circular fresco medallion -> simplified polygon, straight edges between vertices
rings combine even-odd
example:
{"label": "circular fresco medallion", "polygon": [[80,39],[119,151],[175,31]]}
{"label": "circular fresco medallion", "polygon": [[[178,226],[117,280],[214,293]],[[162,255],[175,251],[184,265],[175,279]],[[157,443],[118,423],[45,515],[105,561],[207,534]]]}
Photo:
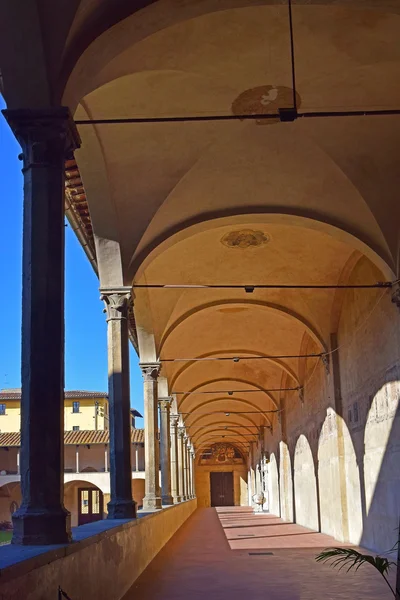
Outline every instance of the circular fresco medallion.
{"label": "circular fresco medallion", "polygon": [[[291,88],[284,86],[264,85],[246,90],[237,97],[232,104],[232,113],[236,115],[272,114],[276,114],[280,108],[289,108],[293,107],[293,91]],[[273,122],[279,122],[278,116],[276,119],[256,119],[256,124],[267,124]],[[301,97],[296,92],[297,109],[301,104]]]}
{"label": "circular fresco medallion", "polygon": [[256,230],[246,229],[241,230],[232,231],[223,236],[221,240],[221,243],[228,247],[233,248],[245,249],[251,247],[257,247],[265,244],[269,242],[269,238],[264,232]]}

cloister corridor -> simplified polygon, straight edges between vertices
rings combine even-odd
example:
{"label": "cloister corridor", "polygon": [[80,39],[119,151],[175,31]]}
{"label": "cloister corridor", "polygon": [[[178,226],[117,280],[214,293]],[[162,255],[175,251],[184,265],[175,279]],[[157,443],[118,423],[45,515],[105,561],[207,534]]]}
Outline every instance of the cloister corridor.
{"label": "cloister corridor", "polygon": [[270,514],[255,515],[250,507],[198,508],[149,565],[122,600],[181,600],[206,598],[212,600],[251,598],[255,600],[316,600],[322,598],[340,600],[373,600],[390,598],[386,585],[378,579],[372,569],[365,567],[357,573],[335,572],[328,566],[316,563],[314,557],[321,548],[340,544],[331,537],[282,520]]}

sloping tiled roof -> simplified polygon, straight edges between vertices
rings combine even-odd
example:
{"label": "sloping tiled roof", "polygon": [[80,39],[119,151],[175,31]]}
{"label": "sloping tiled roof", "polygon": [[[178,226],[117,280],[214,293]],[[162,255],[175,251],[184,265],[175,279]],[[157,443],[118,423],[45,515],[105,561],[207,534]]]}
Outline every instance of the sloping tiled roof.
{"label": "sloping tiled roof", "polygon": [[[96,391],[76,390],[68,390],[70,391],[65,391],[64,396],[66,399],[85,398],[107,398],[108,394],[105,392]],[[14,389],[6,389],[0,390],[0,401],[5,400],[21,400],[21,389],[12,388]]]}
{"label": "sloping tiled roof", "polygon": [[[107,430],[89,431],[82,430],[78,431],[64,431],[64,445],[75,445],[102,444],[109,443],[109,431]],[[0,433],[0,447],[20,447],[20,432],[5,433]],[[131,443],[144,443],[144,429],[131,429]]]}

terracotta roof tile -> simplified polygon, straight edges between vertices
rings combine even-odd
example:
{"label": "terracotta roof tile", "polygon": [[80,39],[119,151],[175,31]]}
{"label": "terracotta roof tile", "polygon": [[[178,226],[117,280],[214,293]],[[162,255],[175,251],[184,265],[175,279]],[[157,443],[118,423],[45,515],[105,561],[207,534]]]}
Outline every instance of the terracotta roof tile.
{"label": "terracotta roof tile", "polygon": [[[65,445],[76,445],[99,444],[109,443],[109,430],[87,431],[81,430],[79,431],[64,431],[64,441]],[[20,432],[6,433],[0,433],[0,447],[20,447]],[[131,443],[144,443],[144,429],[131,429]]]}
{"label": "terracotta roof tile", "polygon": [[[69,390],[64,393],[65,398],[69,399],[82,398],[108,398],[107,392],[96,391],[76,390]],[[21,398],[21,389],[4,389],[0,391],[0,400],[17,400]]]}

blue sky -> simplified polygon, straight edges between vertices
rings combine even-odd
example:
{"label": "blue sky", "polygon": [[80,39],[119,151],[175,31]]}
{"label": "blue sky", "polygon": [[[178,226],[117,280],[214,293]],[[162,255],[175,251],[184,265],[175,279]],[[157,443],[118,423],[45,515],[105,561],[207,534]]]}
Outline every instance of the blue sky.
{"label": "blue sky", "polygon": [[[11,387],[20,387],[21,309],[22,221],[23,183],[21,171],[21,162],[17,159],[21,150],[2,115],[0,121],[0,179],[2,183],[1,199],[0,240],[0,280],[2,284],[2,309],[0,313],[0,388]],[[65,306],[66,342],[65,371],[66,389],[107,390],[107,357],[105,316],[102,312],[103,306],[99,299],[99,283],[72,229],[68,226],[66,230],[66,275]],[[138,365],[137,355],[131,346],[130,350],[131,404],[143,414],[142,378]],[[0,109],[6,108],[3,100],[0,96]],[[140,418],[137,423],[139,427],[143,426],[143,422]]]}

